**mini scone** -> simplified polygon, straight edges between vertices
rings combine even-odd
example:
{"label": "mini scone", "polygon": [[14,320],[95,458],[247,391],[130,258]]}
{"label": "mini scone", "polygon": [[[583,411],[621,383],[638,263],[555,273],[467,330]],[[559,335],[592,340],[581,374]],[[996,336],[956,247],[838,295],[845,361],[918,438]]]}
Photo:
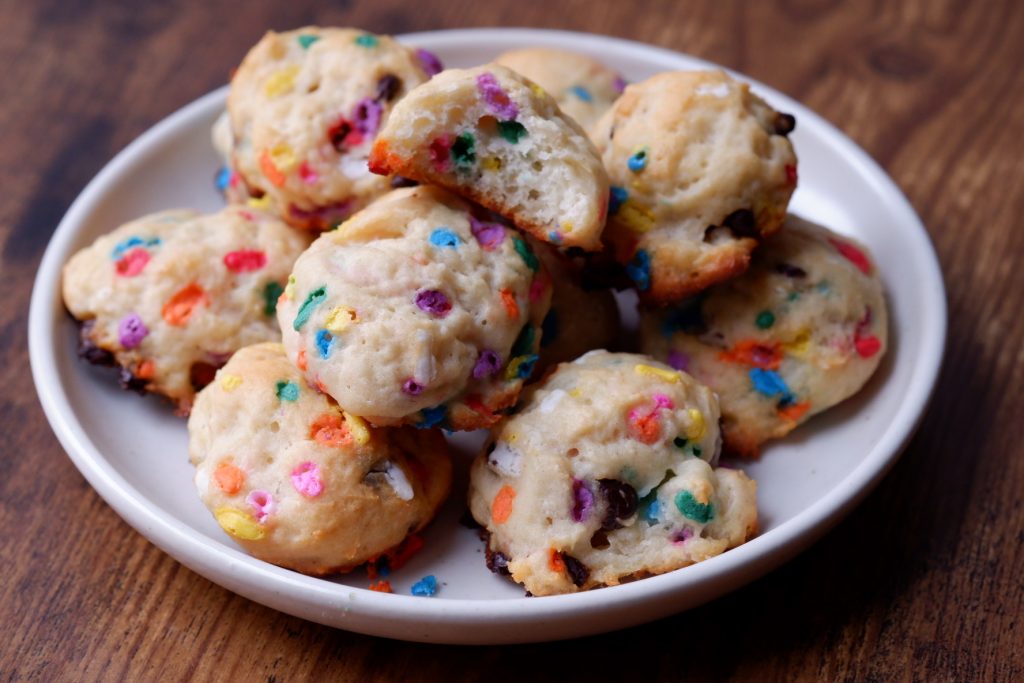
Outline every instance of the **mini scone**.
{"label": "mini scone", "polygon": [[715,287],[679,308],[642,312],[643,350],[690,374],[716,391],[720,399],[726,449],[744,456],[756,456],[765,440],[782,437],[805,420],[856,393],[875,371],[887,347],[887,310],[881,282],[866,248],[823,227],[790,215],[780,233],[766,240],[755,253],[749,270],[737,279]]}
{"label": "mini scone", "polygon": [[598,250],[607,210],[608,179],[593,144],[577,123],[563,113],[549,94],[531,81],[502,66],[493,64],[466,70],[450,69],[415,89],[397,104],[374,144],[370,158],[370,169],[376,173],[394,173],[420,181],[443,186],[504,216],[540,240],[566,247],[575,246],[588,250]]}
{"label": "mini scone", "polygon": [[275,307],[296,258],[311,240],[268,214],[235,205],[209,215],[186,210],[158,212],[132,221],[97,239],[92,245],[76,253],[64,268],[62,288],[66,308],[82,323],[80,355],[94,363],[120,366],[124,387],[163,394],[176,402],[180,412],[187,414],[196,390],[209,382],[215,371],[240,347],[281,338],[275,318]]}
{"label": "mini scone", "polygon": [[307,27],[282,33],[268,32],[247,54],[232,79],[228,100],[231,138],[231,167],[241,176],[250,194],[259,197],[294,227],[317,229],[331,228],[390,188],[390,180],[368,172],[367,158],[372,141],[399,98],[426,79],[437,64],[421,61],[417,52],[388,37],[350,28]]}
{"label": "mini scone", "polygon": [[560,109],[580,124],[583,129],[588,131],[623,92],[626,84],[621,75],[596,59],[582,53],[552,48],[533,47],[504,52],[493,61],[526,77],[539,85],[554,97]]}
{"label": "mini scone", "polygon": [[777,112],[750,91],[749,86],[719,71],[662,73],[629,87],[591,132],[613,184],[605,240],[646,302],[665,303],[677,300],[744,271],[757,241],[779,229],[797,181],[796,158],[788,136],[795,124],[794,117]]}
{"label": "mini scone", "polygon": [[475,216],[477,208],[438,187],[424,186],[393,191],[345,222],[339,229],[323,235],[296,261],[290,283],[277,307],[285,348],[310,382],[332,396],[343,409],[379,425],[412,424],[462,430],[488,426],[498,419],[497,413],[512,405],[535,364],[540,340],[540,325],[550,306],[550,279],[524,239],[513,228]]}
{"label": "mini scone", "polygon": [[397,546],[410,534],[424,527],[433,517],[450,490],[451,466],[445,441],[439,430],[377,429],[338,408],[327,396],[306,386],[298,370],[289,362],[280,344],[266,343],[241,349],[198,396],[188,424],[190,459],[196,468],[195,483],[201,498],[226,533],[256,558],[305,573],[318,575],[349,570]]}
{"label": "mini scone", "polygon": [[216,120],[211,130],[211,141],[215,150],[222,161],[221,167],[217,170],[214,180],[215,187],[229,204],[243,204],[252,200],[257,207],[268,202],[258,198],[251,197],[248,189],[232,165],[232,153],[233,137],[228,114],[226,109]]}
{"label": "mini scone", "polygon": [[556,371],[526,391],[518,411],[494,427],[492,441],[472,464],[469,497],[471,515],[485,528],[488,566],[520,583],[533,595],[573,592],[670,571],[714,556],[747,540],[757,530],[756,484],[740,471],[714,468],[720,444],[717,401],[712,392],[686,375],[644,356],[594,351],[573,362],[560,365]]}
{"label": "mini scone", "polygon": [[551,308],[543,320],[539,358],[535,374],[539,377],[545,370],[563,362],[573,360],[588,351],[596,349],[607,349],[615,342],[619,331],[620,317],[615,297],[609,289],[585,289],[572,265],[555,247],[533,240],[533,248],[550,275],[552,284]]}

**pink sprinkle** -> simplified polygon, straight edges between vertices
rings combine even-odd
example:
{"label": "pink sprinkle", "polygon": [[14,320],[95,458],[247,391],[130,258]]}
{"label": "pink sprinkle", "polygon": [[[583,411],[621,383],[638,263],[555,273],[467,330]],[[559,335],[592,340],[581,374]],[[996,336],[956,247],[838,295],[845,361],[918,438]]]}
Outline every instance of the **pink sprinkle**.
{"label": "pink sprinkle", "polygon": [[261,490],[253,490],[246,498],[247,503],[253,508],[258,522],[263,523],[269,515],[273,513],[275,506],[272,495],[268,492]]}
{"label": "pink sprinkle", "polygon": [[829,240],[838,251],[843,256],[855,265],[860,270],[866,274],[870,274],[871,270],[871,263],[865,254],[855,246],[849,243],[834,239]]}
{"label": "pink sprinkle", "polygon": [[690,363],[690,358],[685,354],[676,350],[673,350],[669,352],[667,360],[668,364],[673,368],[680,371],[689,371]]}
{"label": "pink sprinkle", "polygon": [[434,139],[429,146],[429,151],[430,157],[436,171],[443,172],[447,169],[450,161],[449,157],[454,138],[450,135],[446,134]]}
{"label": "pink sprinkle", "polygon": [[442,292],[438,290],[424,290],[417,293],[415,300],[416,305],[422,310],[438,317],[444,317],[450,312],[452,305],[447,296]]}
{"label": "pink sprinkle", "polygon": [[471,232],[482,248],[488,251],[495,249],[504,241],[505,233],[505,228],[501,224],[492,222],[486,222],[476,219],[473,215],[469,215],[471,227]]}
{"label": "pink sprinkle", "polygon": [[424,386],[416,381],[412,378],[409,378],[403,383],[402,388],[403,392],[409,395],[416,396],[423,392]]}
{"label": "pink sprinkle", "polygon": [[443,70],[443,65],[439,58],[433,53],[425,49],[420,48],[416,50],[416,55],[422,67],[427,74],[432,77]]}
{"label": "pink sprinkle", "polygon": [[255,271],[264,267],[267,262],[266,254],[260,250],[238,250],[229,253],[224,256],[223,261],[225,265],[230,271],[238,273]]}
{"label": "pink sprinkle", "polygon": [[308,184],[314,184],[319,180],[319,176],[313,168],[308,163],[308,162],[303,161],[298,170],[298,175],[302,181]]}
{"label": "pink sprinkle", "polygon": [[582,522],[587,516],[593,505],[594,499],[594,494],[587,486],[585,482],[579,479],[573,479],[573,497],[574,501],[571,516],[574,522]]}
{"label": "pink sprinkle", "polygon": [[150,254],[146,249],[139,247],[131,250],[115,263],[115,268],[117,275],[125,277],[133,277],[141,273],[150,260]]}
{"label": "pink sprinkle", "polygon": [[310,461],[305,461],[296,466],[291,473],[291,478],[294,488],[301,494],[310,498],[314,498],[320,495],[324,491],[324,486],[318,465]]}
{"label": "pink sprinkle", "polygon": [[694,534],[693,529],[688,526],[684,526],[681,531],[674,536],[673,541],[674,543],[681,544],[692,538]]}
{"label": "pink sprinkle", "polygon": [[518,107],[511,99],[508,94],[499,84],[494,75],[488,71],[477,76],[477,85],[487,104],[490,111],[504,120],[514,120],[518,114]]}
{"label": "pink sprinkle", "polygon": [[670,410],[674,408],[674,403],[669,397],[663,394],[654,394],[653,399],[655,403],[656,409],[666,409]]}

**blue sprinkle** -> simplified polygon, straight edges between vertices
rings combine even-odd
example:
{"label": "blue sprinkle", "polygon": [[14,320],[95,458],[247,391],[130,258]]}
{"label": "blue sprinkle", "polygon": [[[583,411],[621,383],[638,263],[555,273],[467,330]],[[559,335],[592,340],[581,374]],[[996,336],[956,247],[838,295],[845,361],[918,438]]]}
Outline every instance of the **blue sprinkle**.
{"label": "blue sprinkle", "polygon": [[562,243],[563,239],[562,235],[557,231],[550,231],[548,234],[548,238],[550,242],[557,245]]}
{"label": "blue sprinkle", "polygon": [[441,227],[432,231],[429,238],[430,243],[435,246],[443,248],[447,247],[452,248],[457,248],[462,242],[461,238],[453,231],[445,227]]}
{"label": "blue sprinkle", "polygon": [[430,408],[425,408],[421,410],[422,420],[414,425],[420,429],[431,428],[436,426],[443,421],[446,415],[446,408],[443,404]]}
{"label": "blue sprinkle", "polygon": [[431,597],[436,594],[438,587],[437,580],[434,575],[427,575],[414,584],[411,589],[412,596]]}
{"label": "blue sprinkle", "polygon": [[535,365],[538,359],[538,355],[531,355],[523,357],[523,359],[518,366],[517,371],[517,376],[524,379],[529,378],[533,371]]}
{"label": "blue sprinkle", "polygon": [[647,165],[648,148],[644,147],[629,157],[627,163],[629,170],[635,173],[638,173],[644,169]]}
{"label": "blue sprinkle", "polygon": [[329,357],[334,341],[334,337],[331,332],[325,329],[321,329],[316,333],[315,342],[319,354],[322,359],[326,359]]}
{"label": "blue sprinkle", "polygon": [[581,100],[589,103],[593,101],[592,96],[587,89],[582,86],[577,85],[570,88],[569,90],[577,97]]}
{"label": "blue sprinkle", "polygon": [[222,193],[226,191],[230,183],[232,172],[227,166],[223,166],[218,171],[215,177],[215,185],[217,190]]}
{"label": "blue sprinkle", "polygon": [[542,321],[541,327],[542,333],[540,346],[543,348],[551,344],[558,337],[559,323],[556,311],[552,308]]}
{"label": "blue sprinkle", "polygon": [[125,252],[134,247],[145,245],[145,241],[141,238],[137,236],[133,236],[124,240],[117,244],[111,253],[111,257],[114,259],[119,259]]}
{"label": "blue sprinkle", "polygon": [[760,368],[752,368],[749,372],[749,376],[753,385],[755,390],[768,397],[781,396],[783,401],[792,401],[793,395],[789,388],[782,377],[777,372]]}
{"label": "blue sprinkle", "polygon": [[637,287],[640,291],[646,291],[650,286],[650,254],[645,250],[640,248],[631,262],[625,268],[627,275],[636,283]]}
{"label": "blue sprinkle", "polygon": [[646,520],[652,523],[655,523],[659,521],[661,510],[660,500],[654,499],[649,504],[645,512]]}
{"label": "blue sprinkle", "polygon": [[609,207],[608,214],[612,215],[616,213],[624,202],[628,199],[628,193],[624,188],[616,186],[611,186],[610,190]]}
{"label": "blue sprinkle", "polygon": [[294,402],[298,399],[300,390],[296,383],[289,381],[281,380],[276,383],[275,388],[275,393],[279,400]]}

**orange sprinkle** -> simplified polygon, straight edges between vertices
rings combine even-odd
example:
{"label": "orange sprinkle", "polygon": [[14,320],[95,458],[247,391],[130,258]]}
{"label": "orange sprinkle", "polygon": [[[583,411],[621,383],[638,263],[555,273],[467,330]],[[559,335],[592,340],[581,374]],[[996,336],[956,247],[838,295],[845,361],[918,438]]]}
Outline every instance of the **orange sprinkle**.
{"label": "orange sprinkle", "polygon": [[315,383],[317,391],[322,394],[326,394],[328,393],[326,388],[319,376],[318,376]]}
{"label": "orange sprinkle", "polygon": [[810,407],[810,401],[805,401],[800,403],[790,405],[778,409],[778,413],[783,418],[795,422],[800,420],[808,411]]}
{"label": "orange sprinkle", "polygon": [[169,325],[180,326],[185,325],[198,306],[208,304],[208,300],[205,292],[199,284],[193,282],[181,289],[170,298],[162,309],[162,316]]}
{"label": "orange sprinkle", "polygon": [[720,352],[719,359],[723,361],[742,364],[765,369],[775,370],[779,368],[783,355],[778,343],[763,343],[749,338],[738,343],[730,350]]}
{"label": "orange sprinkle", "polygon": [[310,438],[320,443],[334,447],[347,447],[352,445],[353,438],[340,415],[336,413],[324,413],[314,420],[310,428]]}
{"label": "orange sprinkle", "polygon": [[278,187],[283,186],[286,180],[286,176],[276,167],[271,158],[268,151],[264,150],[261,155],[259,161],[262,172],[272,184]]}
{"label": "orange sprinkle", "polygon": [[492,519],[495,524],[502,524],[506,522],[512,513],[513,503],[516,493],[514,489],[508,485],[504,485],[499,491],[492,502],[491,511],[491,515]]}
{"label": "orange sprinkle", "polygon": [[143,359],[137,367],[134,373],[137,378],[147,380],[152,379],[155,375],[155,362],[151,359]]}
{"label": "orange sprinkle", "polygon": [[644,416],[631,411],[629,423],[630,430],[635,438],[641,442],[648,445],[656,443],[660,437],[660,425],[657,415],[657,411],[653,411]]}
{"label": "orange sprinkle", "polygon": [[245,479],[245,474],[241,469],[229,462],[223,461],[216,468],[213,475],[214,479],[221,490],[229,495],[237,493],[243,486]]}
{"label": "orange sprinkle", "polygon": [[389,581],[382,579],[378,581],[369,585],[369,589],[373,591],[381,592],[386,593],[393,593],[392,587]]}
{"label": "orange sprinkle", "polygon": [[549,549],[549,562],[548,560],[549,567],[553,572],[560,573],[564,573],[566,569],[565,564],[562,558],[561,552],[553,547]]}
{"label": "orange sprinkle", "polygon": [[510,290],[506,289],[501,289],[500,294],[502,301],[507,313],[511,319],[518,319],[519,315],[519,308],[516,299]]}
{"label": "orange sprinkle", "polygon": [[307,362],[306,353],[305,349],[300,349],[298,353],[297,358],[296,364],[299,370],[303,371],[307,371]]}

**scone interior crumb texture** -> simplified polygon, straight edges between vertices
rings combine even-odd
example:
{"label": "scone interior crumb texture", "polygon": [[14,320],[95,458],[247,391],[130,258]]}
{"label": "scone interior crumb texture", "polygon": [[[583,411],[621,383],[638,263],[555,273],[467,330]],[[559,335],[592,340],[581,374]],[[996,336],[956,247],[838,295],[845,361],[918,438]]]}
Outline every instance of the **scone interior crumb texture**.
{"label": "scone interior crumb texture", "polygon": [[495,427],[493,440],[471,465],[470,512],[489,534],[488,553],[491,567],[508,574],[535,596],[571,592],[666,572],[716,555],[745,541],[757,529],[756,484],[740,471],[714,468],[720,444],[718,403],[712,392],[686,375],[644,356],[594,351],[561,366],[543,382],[528,389],[516,413]]}
{"label": "scone interior crumb texture", "polygon": [[215,382],[200,393],[189,421],[189,453],[196,470],[195,483],[201,498],[227,533],[255,557],[305,573],[320,574],[349,570],[399,545],[409,534],[426,526],[450,490],[451,466],[444,437],[438,430],[376,429],[358,417],[341,411],[327,396],[307,386],[298,370],[288,361],[281,344],[264,344],[242,348],[217,374]]}
{"label": "scone interior crumb texture", "polygon": [[537,85],[505,67],[493,64],[471,69],[449,69],[411,92],[398,103],[374,145],[370,160],[370,169],[380,173],[395,173],[450,188],[507,217],[539,239],[564,246],[576,246],[590,250],[598,248],[607,210],[608,179],[594,146],[577,123],[562,113],[550,95]]}

